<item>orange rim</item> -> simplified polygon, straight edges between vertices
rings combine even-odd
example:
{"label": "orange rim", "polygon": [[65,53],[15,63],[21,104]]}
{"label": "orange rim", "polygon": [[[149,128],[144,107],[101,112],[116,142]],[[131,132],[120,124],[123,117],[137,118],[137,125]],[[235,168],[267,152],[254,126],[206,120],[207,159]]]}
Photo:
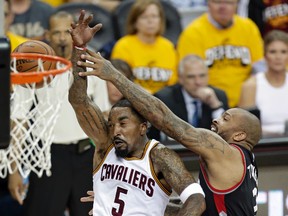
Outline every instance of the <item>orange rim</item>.
{"label": "orange rim", "polygon": [[68,60],[61,57],[41,54],[29,53],[11,53],[12,60],[13,58],[20,59],[31,59],[36,60],[40,58],[43,60],[58,62],[60,62],[66,66],[60,69],[55,69],[47,71],[40,71],[17,73],[12,71],[11,74],[11,81],[13,84],[17,84],[34,83],[41,82],[43,79],[43,77],[51,75],[54,76],[63,73],[67,71],[72,67],[72,63]]}

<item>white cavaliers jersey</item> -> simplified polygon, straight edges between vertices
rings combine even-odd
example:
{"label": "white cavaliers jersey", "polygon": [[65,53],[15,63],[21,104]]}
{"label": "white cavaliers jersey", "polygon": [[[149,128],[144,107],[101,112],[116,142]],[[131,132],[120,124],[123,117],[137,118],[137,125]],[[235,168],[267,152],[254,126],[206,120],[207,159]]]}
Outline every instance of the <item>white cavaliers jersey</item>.
{"label": "white cavaliers jersey", "polygon": [[146,144],[143,155],[140,159],[134,157],[128,158],[117,157],[115,153],[115,149],[113,145],[109,147],[104,158],[94,172],[93,181],[93,189],[95,194],[94,198],[93,215],[96,216],[107,216],[111,215],[116,216],[126,216],[133,215],[142,216],[146,215],[153,216],[159,216],[164,215],[165,210],[168,203],[171,192],[164,187],[157,178],[153,169],[152,162],[150,159],[150,152],[153,147],[159,143],[155,140],[151,140]]}

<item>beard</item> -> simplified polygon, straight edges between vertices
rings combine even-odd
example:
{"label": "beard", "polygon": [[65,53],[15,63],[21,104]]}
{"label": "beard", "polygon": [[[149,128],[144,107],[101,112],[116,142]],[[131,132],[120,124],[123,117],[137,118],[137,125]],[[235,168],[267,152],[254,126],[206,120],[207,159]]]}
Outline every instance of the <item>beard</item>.
{"label": "beard", "polygon": [[128,149],[126,148],[124,149],[120,150],[122,149],[115,149],[115,153],[117,157],[122,157],[123,158],[127,157],[128,153]]}

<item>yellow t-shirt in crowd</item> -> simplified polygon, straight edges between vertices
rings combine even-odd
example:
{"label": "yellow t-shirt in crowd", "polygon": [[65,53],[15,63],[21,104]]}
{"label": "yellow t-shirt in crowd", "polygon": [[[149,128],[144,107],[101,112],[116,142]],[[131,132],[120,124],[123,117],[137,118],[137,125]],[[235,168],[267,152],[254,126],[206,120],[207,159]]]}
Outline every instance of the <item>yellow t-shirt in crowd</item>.
{"label": "yellow t-shirt in crowd", "polygon": [[263,57],[263,42],[259,31],[256,25],[249,19],[235,15],[232,26],[226,29],[219,29],[210,23],[207,12],[195,20],[183,31],[179,38],[177,48],[180,60],[188,54],[195,54],[205,59],[209,70],[209,84],[225,91],[228,97],[230,107],[236,107],[239,101],[241,88],[242,83],[250,76],[252,63],[262,59]]}
{"label": "yellow t-shirt in crowd", "polygon": [[52,6],[53,7],[57,7],[63,4],[69,2],[66,0],[41,0],[41,1],[46,3]]}
{"label": "yellow t-shirt in crowd", "polygon": [[18,35],[11,33],[13,32],[8,31],[6,34],[6,35],[9,39],[10,41],[11,51],[12,53],[14,49],[22,43],[28,40],[28,39]]}
{"label": "yellow t-shirt in crowd", "polygon": [[177,64],[177,60],[176,51],[172,42],[162,36],[158,36],[154,44],[147,44],[140,41],[136,35],[127,35],[120,39],[115,45],[112,52],[112,58],[117,59],[121,59],[127,62],[131,67],[135,78],[134,82],[138,84],[152,94],[156,92],[166,86],[174,84],[177,82],[178,78],[176,71]]}

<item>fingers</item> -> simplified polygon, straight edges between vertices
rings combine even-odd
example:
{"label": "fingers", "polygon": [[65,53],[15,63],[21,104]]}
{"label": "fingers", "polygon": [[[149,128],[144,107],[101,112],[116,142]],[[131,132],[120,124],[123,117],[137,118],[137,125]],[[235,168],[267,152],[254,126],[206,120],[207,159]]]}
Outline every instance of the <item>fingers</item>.
{"label": "fingers", "polygon": [[23,200],[25,195],[23,195],[21,194],[25,192],[23,191],[24,192],[17,191],[16,194],[16,199],[21,206],[23,204]]}
{"label": "fingers", "polygon": [[87,25],[91,22],[93,18],[93,14],[91,14],[84,20],[83,24]]}
{"label": "fingers", "polygon": [[94,195],[94,191],[89,191],[91,190],[87,191],[87,195],[95,196]]}
{"label": "fingers", "polygon": [[82,202],[93,202],[94,201],[94,197],[81,197],[80,200]]}
{"label": "fingers", "polygon": [[81,10],[80,15],[78,21],[78,23],[82,23],[84,19],[85,15],[85,10]]}
{"label": "fingers", "polygon": [[91,63],[91,62],[95,62],[96,61],[89,60],[90,62],[85,61],[84,62],[82,61],[77,61],[77,65],[83,67],[88,67],[94,69],[96,69],[96,66],[98,66],[93,63]]}
{"label": "fingers", "polygon": [[90,55],[81,55],[81,58],[83,61],[81,64],[81,66],[86,66],[83,64],[82,63],[87,63],[87,61],[90,62],[91,65],[91,62],[97,64],[97,63],[101,63],[102,59],[102,55],[101,57],[100,53],[97,53],[97,54],[91,51],[88,51],[88,54]]}
{"label": "fingers", "polygon": [[94,34],[99,31],[102,27],[102,24],[100,23],[96,25],[92,28],[93,34]]}
{"label": "fingers", "polygon": [[[71,23],[71,28],[74,29],[75,29],[77,25],[75,23]],[[69,30],[70,32],[71,34],[71,29]]]}
{"label": "fingers", "polygon": [[12,197],[21,205],[23,204],[22,194],[21,196],[22,192],[17,188],[14,189],[10,191]]}
{"label": "fingers", "polygon": [[[89,49],[87,49],[86,52],[91,56],[98,58],[99,56],[99,54],[94,52]],[[101,55],[100,54],[100,56],[101,56]]]}
{"label": "fingers", "polygon": [[94,200],[94,192],[92,191],[87,191],[87,195],[90,195],[87,197],[81,197],[80,200],[82,202],[93,202]]}
{"label": "fingers", "polygon": [[90,210],[88,214],[91,215],[93,215],[93,210],[94,209]]}

